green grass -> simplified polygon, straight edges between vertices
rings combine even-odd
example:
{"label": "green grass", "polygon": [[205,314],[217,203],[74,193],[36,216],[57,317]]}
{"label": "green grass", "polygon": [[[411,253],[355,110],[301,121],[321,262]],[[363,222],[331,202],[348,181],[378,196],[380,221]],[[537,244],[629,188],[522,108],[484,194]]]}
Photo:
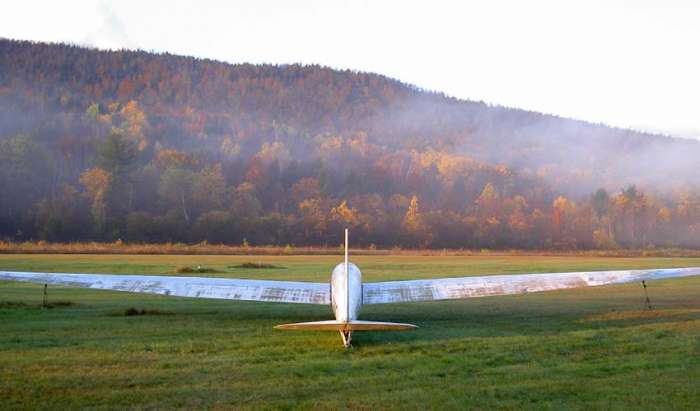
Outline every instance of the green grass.
{"label": "green grass", "polygon": [[[43,286],[0,281],[0,408],[5,409],[283,408],[442,409],[446,408],[511,409],[696,409],[700,403],[700,277],[649,282],[649,292],[655,312],[644,312],[642,286],[635,284],[526,295],[443,302],[365,306],[360,317],[367,320],[409,322],[421,326],[414,332],[356,332],[353,349],[343,350],[337,332],[274,331],[274,324],[331,319],[329,307],[187,299],[67,288],[49,287],[49,302],[58,302],[53,309],[40,310]],[[338,256],[259,256],[254,261],[286,267],[281,269],[234,268],[252,258],[247,256],[2,255],[0,269],[10,270],[161,274],[173,275],[179,266],[205,267],[216,271],[211,276],[313,281],[327,281]],[[360,256],[353,259],[363,271],[364,281],[372,281],[482,274],[687,266],[700,266],[700,259],[674,258]],[[143,315],[124,315],[131,308],[143,311]]]}

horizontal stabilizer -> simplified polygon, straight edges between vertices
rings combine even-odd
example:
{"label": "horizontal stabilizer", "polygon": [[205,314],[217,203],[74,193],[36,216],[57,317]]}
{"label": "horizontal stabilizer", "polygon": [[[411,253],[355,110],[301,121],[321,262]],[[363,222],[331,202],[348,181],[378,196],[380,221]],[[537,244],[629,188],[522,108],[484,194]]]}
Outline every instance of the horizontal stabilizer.
{"label": "horizontal stabilizer", "polygon": [[344,331],[375,330],[408,330],[418,328],[417,326],[411,324],[387,322],[365,321],[340,322],[335,320],[329,320],[327,321],[308,322],[298,323],[294,323],[278,325],[274,327],[275,329],[288,330],[321,330]]}

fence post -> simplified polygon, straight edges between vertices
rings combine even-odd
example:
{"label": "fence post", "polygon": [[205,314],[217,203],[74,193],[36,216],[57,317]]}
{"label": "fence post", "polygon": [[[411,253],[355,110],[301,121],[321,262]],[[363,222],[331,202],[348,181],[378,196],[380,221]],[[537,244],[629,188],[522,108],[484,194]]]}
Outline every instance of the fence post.
{"label": "fence post", "polygon": [[42,309],[46,309],[47,307],[47,284],[44,284],[43,296]]}
{"label": "fence post", "polygon": [[653,310],[648,294],[647,290],[647,286],[644,280],[642,280],[642,285],[644,290],[645,298],[645,308],[650,311],[652,311]]}

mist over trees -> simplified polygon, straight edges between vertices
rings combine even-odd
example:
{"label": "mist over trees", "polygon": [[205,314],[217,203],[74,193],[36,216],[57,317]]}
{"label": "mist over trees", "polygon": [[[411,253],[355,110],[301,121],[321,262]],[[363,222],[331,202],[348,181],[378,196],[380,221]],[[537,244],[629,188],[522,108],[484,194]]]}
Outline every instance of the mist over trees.
{"label": "mist over trees", "polygon": [[100,51],[71,46],[0,40],[0,237],[6,240],[180,242],[317,245],[338,245],[344,226],[352,229],[354,245],[384,247],[481,248],[589,248],[700,247],[700,191],[695,170],[700,153],[699,143],[449,98],[378,75],[311,66],[233,65],[185,57],[129,51]]}

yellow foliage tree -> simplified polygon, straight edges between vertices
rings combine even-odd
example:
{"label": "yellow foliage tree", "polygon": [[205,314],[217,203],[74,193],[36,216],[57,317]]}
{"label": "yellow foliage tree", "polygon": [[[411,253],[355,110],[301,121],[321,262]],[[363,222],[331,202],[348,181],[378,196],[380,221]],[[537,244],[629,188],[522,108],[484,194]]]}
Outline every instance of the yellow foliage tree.
{"label": "yellow foliage tree", "polygon": [[576,205],[572,200],[560,195],[554,201],[552,205],[552,225],[554,232],[553,234],[555,239],[559,244],[561,246],[571,247],[575,246],[575,238],[573,238],[573,220],[576,209]]}
{"label": "yellow foliage tree", "polygon": [[330,214],[330,219],[335,222],[346,228],[352,228],[356,227],[359,223],[358,212],[355,208],[352,208],[347,205],[347,201],[343,200],[339,205],[331,209]]}
{"label": "yellow foliage tree", "polygon": [[84,186],[91,201],[91,210],[95,226],[95,231],[101,233],[104,229],[106,220],[107,208],[107,197],[112,181],[112,174],[105,170],[98,168],[92,168],[82,173],[80,177],[80,183]]}
{"label": "yellow foliage tree", "polygon": [[121,127],[126,133],[128,137],[136,142],[139,151],[143,151],[148,145],[148,140],[145,134],[145,130],[148,126],[147,116],[139,106],[138,102],[134,100],[130,100],[120,111],[120,113],[124,119],[124,121]]}
{"label": "yellow foliage tree", "polygon": [[426,247],[430,242],[431,238],[431,234],[426,223],[423,215],[420,210],[417,196],[413,195],[410,201],[408,209],[405,214],[402,223],[401,229],[404,239],[403,238],[405,244],[412,246]]}

